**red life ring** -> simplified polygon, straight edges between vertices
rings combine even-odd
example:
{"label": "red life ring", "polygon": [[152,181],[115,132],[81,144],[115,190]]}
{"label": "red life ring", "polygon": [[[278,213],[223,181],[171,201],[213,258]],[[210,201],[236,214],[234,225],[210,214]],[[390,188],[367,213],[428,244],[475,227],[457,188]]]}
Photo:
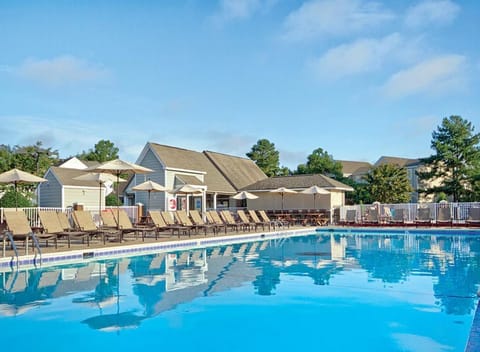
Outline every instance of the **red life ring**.
{"label": "red life ring", "polygon": [[170,200],[169,198],[169,209],[174,210],[176,210],[177,206],[176,204],[176,200],[175,198],[171,198]]}

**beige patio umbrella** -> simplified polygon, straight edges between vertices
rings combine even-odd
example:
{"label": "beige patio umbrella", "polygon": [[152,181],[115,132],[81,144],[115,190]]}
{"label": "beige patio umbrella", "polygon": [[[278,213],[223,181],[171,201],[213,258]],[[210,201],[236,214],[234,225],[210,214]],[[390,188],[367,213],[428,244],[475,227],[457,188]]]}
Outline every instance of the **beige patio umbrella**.
{"label": "beige patio umbrella", "polygon": [[284,194],[296,194],[297,192],[288,188],[284,187],[282,187],[269,191],[272,193],[277,193],[281,194],[282,200],[282,212],[283,214],[284,206]]}
{"label": "beige patio umbrella", "polygon": [[238,193],[233,196],[231,196],[232,199],[241,200],[242,200],[242,206],[246,207],[247,203],[246,202],[247,199],[256,199],[260,197],[246,191],[243,191]]}
{"label": "beige patio umbrella", "polygon": [[167,189],[163,186],[153,181],[149,180],[146,181],[136,186],[132,187],[132,190],[139,191],[147,191],[148,193],[148,210],[150,210],[150,200],[151,192],[165,192]]}
{"label": "beige patio umbrella", "polygon": [[27,183],[39,183],[46,182],[47,180],[24,171],[15,168],[0,174],[0,183],[9,184],[14,184],[15,196],[15,200],[16,210],[18,207],[18,200],[17,185]]}
{"label": "beige patio umbrella", "polygon": [[313,199],[314,209],[316,209],[316,195],[319,194],[325,194],[323,195],[330,194],[330,192],[329,191],[323,188],[318,187],[317,185],[314,185],[310,187],[300,192],[300,193],[309,194],[313,194]]}
{"label": "beige patio umbrella", "polygon": [[190,194],[202,194],[202,193],[201,189],[194,187],[188,184],[185,184],[178,187],[173,190],[173,193],[177,194],[181,194],[185,195]]}
{"label": "beige patio umbrella", "polygon": [[231,197],[231,198],[239,200],[251,199],[255,199],[259,198],[259,197],[253,194],[246,191],[242,191]]}
{"label": "beige patio umbrella", "polygon": [[[119,188],[118,183],[120,178],[120,174],[125,173],[146,174],[154,171],[150,169],[133,163],[124,161],[120,159],[116,159],[109,161],[105,162],[89,170],[95,172],[110,173],[116,176],[117,184],[117,189],[116,191],[117,199],[119,199]],[[117,206],[117,218],[119,218],[119,206]]]}
{"label": "beige patio umbrella", "polygon": [[99,184],[99,214],[101,211],[101,204],[102,194],[101,190],[103,185],[108,181],[113,182],[126,182],[126,180],[121,178],[117,178],[113,175],[108,173],[96,172],[89,172],[85,174],[74,178],[75,180],[88,181],[95,182]]}
{"label": "beige patio umbrella", "polygon": [[189,212],[188,196],[191,195],[201,195],[203,194],[202,190],[198,188],[188,184],[184,184],[174,189],[173,192],[175,194],[185,195],[187,198],[187,207],[186,211]]}

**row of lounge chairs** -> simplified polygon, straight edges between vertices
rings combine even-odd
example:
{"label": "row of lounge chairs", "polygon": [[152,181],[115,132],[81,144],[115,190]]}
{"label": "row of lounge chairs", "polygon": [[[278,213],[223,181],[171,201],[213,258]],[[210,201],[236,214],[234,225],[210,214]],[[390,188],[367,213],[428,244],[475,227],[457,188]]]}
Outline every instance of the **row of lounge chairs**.
{"label": "row of lounge chairs", "polygon": [[206,212],[206,221],[198,210],[191,210],[189,214],[182,210],[173,212],[165,211],[149,211],[148,221],[142,224],[133,224],[125,211],[121,209],[117,210],[100,212],[100,225],[96,224],[91,213],[83,210],[74,210],[70,218],[67,213],[51,211],[39,211],[38,215],[41,226],[37,228],[32,228],[26,215],[23,211],[5,211],[6,230],[0,235],[3,240],[3,257],[5,255],[7,240],[9,240],[12,248],[17,253],[17,245],[22,242],[28,255],[29,242],[35,247],[39,248],[41,242],[48,246],[52,242],[57,249],[59,241],[66,240],[69,249],[74,240],[90,246],[90,242],[97,239],[105,243],[109,241],[123,242],[128,235],[132,235],[138,240],[140,236],[143,242],[147,236],[154,236],[157,240],[160,234],[179,235],[186,235],[190,236],[193,232],[197,234],[201,231],[206,235],[209,231],[216,235],[222,231],[226,234],[228,230],[243,231],[256,230],[260,227],[270,230],[279,226],[290,226],[286,223],[270,219],[264,211],[257,211],[249,210],[248,214],[242,210],[237,211],[236,219],[229,210],[217,211],[213,210]]}
{"label": "row of lounge chairs", "polygon": [[[454,224],[454,220],[450,207],[439,207],[436,214],[435,219],[432,215],[431,209],[428,207],[417,208],[415,219],[409,220],[407,216],[407,210],[402,208],[395,209],[393,213],[382,218],[379,214],[378,209],[374,208],[365,213],[363,217],[358,217],[356,209],[348,209],[345,215],[345,219],[341,220],[339,224],[346,225],[396,225],[403,226],[407,225],[422,226],[448,226],[452,227]],[[468,217],[460,225],[471,226],[480,226],[480,208],[470,208],[468,211]]]}

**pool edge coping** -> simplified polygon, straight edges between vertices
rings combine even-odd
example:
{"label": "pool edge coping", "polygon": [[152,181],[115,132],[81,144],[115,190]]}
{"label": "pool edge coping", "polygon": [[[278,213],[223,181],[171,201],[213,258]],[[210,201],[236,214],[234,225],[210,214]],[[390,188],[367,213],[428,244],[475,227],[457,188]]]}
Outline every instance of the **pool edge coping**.
{"label": "pool edge coping", "polygon": [[316,233],[317,228],[313,227],[312,228],[292,229],[273,231],[249,233],[199,238],[172,239],[168,241],[143,243],[138,244],[115,246],[108,246],[97,248],[87,248],[47,253],[41,255],[35,254],[21,255],[17,258],[13,257],[0,257],[0,272],[13,270],[51,267],[52,266],[74,264],[105,259],[113,259],[121,257],[125,257],[158,253],[211,247],[218,245],[224,245],[295,236],[299,236]]}

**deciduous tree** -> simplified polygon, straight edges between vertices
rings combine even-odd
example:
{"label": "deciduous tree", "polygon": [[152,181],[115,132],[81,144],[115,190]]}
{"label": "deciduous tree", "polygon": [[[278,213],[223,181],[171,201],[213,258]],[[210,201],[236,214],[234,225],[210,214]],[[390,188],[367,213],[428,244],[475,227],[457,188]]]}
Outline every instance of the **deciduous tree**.
{"label": "deciduous tree", "polygon": [[296,173],[299,174],[322,174],[338,179],[342,178],[342,166],[340,162],[334,160],[332,155],[329,154],[321,148],[316,148],[307,158],[307,163],[298,165]]}
{"label": "deciduous tree", "polygon": [[409,181],[406,169],[393,164],[384,164],[372,169],[365,177],[367,184],[368,193],[369,193],[373,200],[383,203],[404,203],[409,201],[411,197],[412,188]]}
{"label": "deciduous tree", "polygon": [[43,176],[50,167],[58,161],[58,151],[42,147],[43,143],[37,140],[36,144],[27,146],[15,146],[13,149],[13,163],[15,167],[27,172],[33,173],[38,176]]}
{"label": "deciduous tree", "polygon": [[83,160],[93,161],[97,161],[101,163],[111,160],[117,159],[118,157],[119,148],[115,147],[114,143],[108,140],[99,140],[95,145],[93,149],[91,149],[87,152],[82,152],[78,157]]}

